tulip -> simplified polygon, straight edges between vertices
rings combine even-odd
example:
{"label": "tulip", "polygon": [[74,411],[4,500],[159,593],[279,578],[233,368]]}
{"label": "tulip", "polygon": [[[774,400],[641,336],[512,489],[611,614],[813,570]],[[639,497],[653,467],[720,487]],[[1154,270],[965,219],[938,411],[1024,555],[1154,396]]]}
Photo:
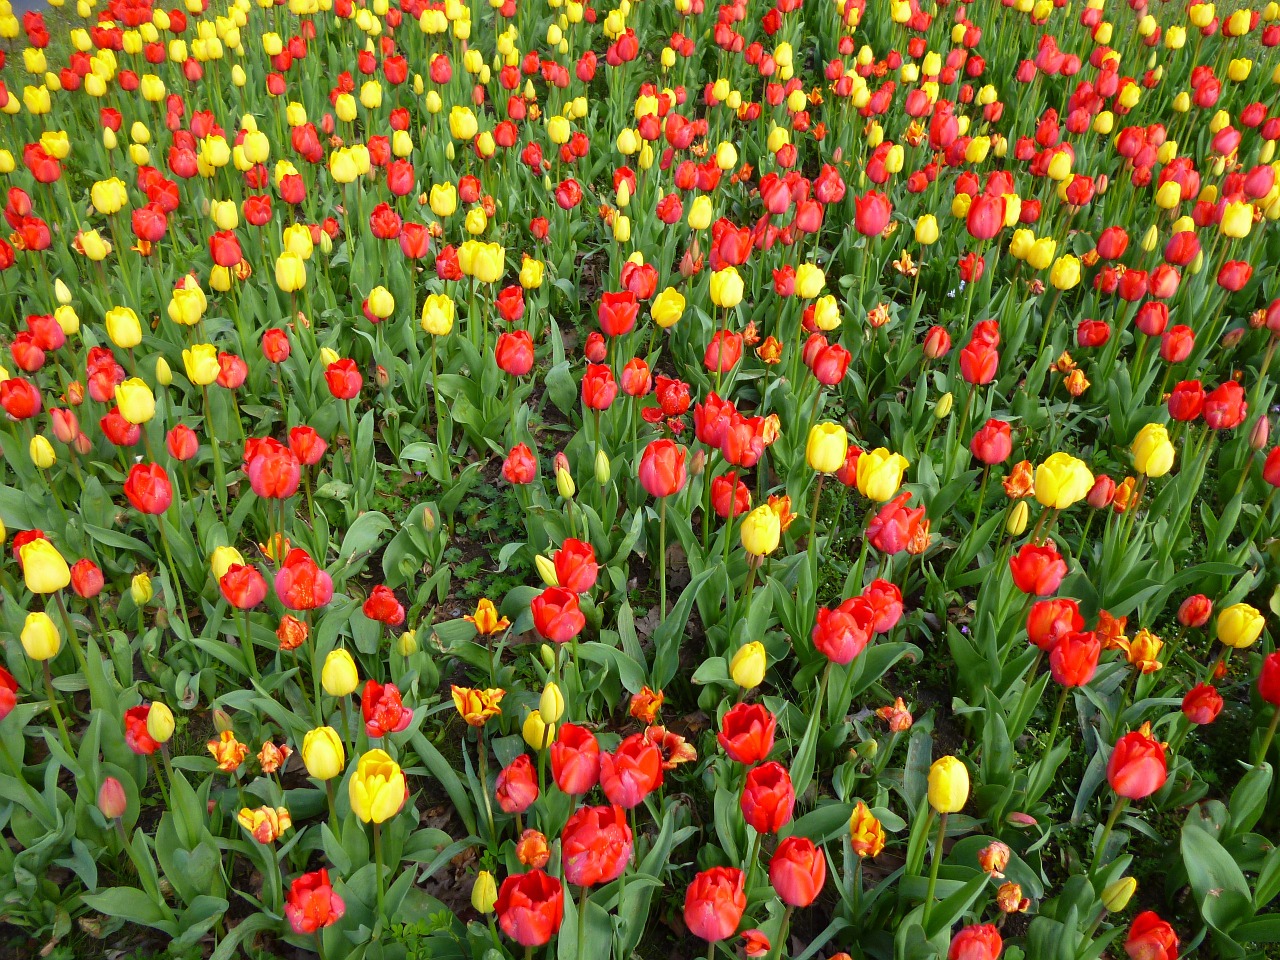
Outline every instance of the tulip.
{"label": "tulip", "polygon": [[1130,960],[1175,960],[1179,955],[1179,940],[1171,926],[1153,911],[1148,910],[1138,914],[1131,925],[1124,943],[1124,949]]}
{"label": "tulip", "polygon": [[624,810],[616,804],[611,806],[581,807],[568,820],[562,832],[562,862],[565,880],[577,886],[586,887],[613,881],[623,873],[632,856],[633,840]]}
{"label": "tulip", "polygon": [[857,483],[859,491],[869,499],[879,502],[885,502],[891,499],[897,491],[901,483],[903,473],[910,463],[901,454],[891,453],[885,448],[879,448],[862,454],[859,458],[857,468]]}
{"label": "tulip", "polygon": [[1137,880],[1131,877],[1124,877],[1110,884],[1104,889],[1100,898],[1103,905],[1106,910],[1113,913],[1119,912],[1125,909],[1137,888]]}
{"label": "tulip", "polygon": [[738,305],[742,299],[744,287],[743,280],[734,266],[730,265],[713,273],[710,279],[710,293],[712,301],[716,306],[725,309],[730,309]]}
{"label": "tulip", "polygon": [[766,758],[773,747],[777,719],[763,705],[739,703],[727,711],[721,722],[721,728],[716,740],[731,759],[746,766],[758,763]]}
{"label": "tulip", "polygon": [[600,767],[600,749],[593,735],[587,729],[567,723],[561,726],[555,742],[551,747],[552,775],[558,787],[565,793],[576,796],[586,794],[599,781]]}
{"label": "tulip", "polygon": [[843,465],[848,447],[848,439],[844,427],[836,423],[824,422],[813,425],[809,433],[806,448],[806,459],[810,468],[820,473],[834,473]]}
{"label": "tulip", "polygon": [[962,761],[953,756],[944,756],[931,765],[928,776],[928,800],[930,805],[936,812],[944,814],[960,812],[967,802],[969,791],[969,776],[967,768]]}
{"label": "tulip", "polygon": [[522,814],[537,800],[539,792],[536,773],[528,755],[522,753],[499,773],[495,785],[495,796],[504,812],[511,814]]}
{"label": "tulip", "polygon": [[1094,483],[1093,475],[1082,461],[1062,451],[1051,455],[1035,469],[1035,495],[1038,502],[1047,507],[1059,510],[1066,509],[1086,496]]}
{"label": "tulip", "polygon": [[526,948],[545,945],[559,929],[563,919],[563,888],[560,881],[548,875],[539,868],[526,873],[508,876],[501,885],[495,905],[499,924],[504,934]]}
{"label": "tulip", "polygon": [[1201,683],[1191,689],[1182,699],[1181,708],[1183,713],[1192,724],[1205,725],[1213,722],[1221,711],[1224,704],[1223,698],[1211,684]]}
{"label": "tulip", "polygon": [[17,550],[27,589],[34,594],[52,594],[64,588],[71,582],[71,572],[62,556],[48,540],[41,537],[22,544]]}
{"label": "tulip", "polygon": [[754,509],[744,517],[741,527],[740,536],[745,551],[752,557],[763,557],[774,551],[779,545],[781,533],[781,526],[778,514],[766,503]]}
{"label": "tulip", "polygon": [[26,617],[20,635],[20,641],[27,656],[36,661],[41,662],[49,660],[56,656],[61,649],[62,637],[52,619],[45,612],[30,612]]}
{"label": "tulip", "polygon": [[1265,620],[1257,609],[1246,603],[1239,602],[1224,609],[1219,613],[1217,621],[1217,638],[1229,648],[1242,649],[1253,645],[1259,638],[1265,625]]}
{"label": "tulip", "polygon": [[947,960],[998,960],[1003,947],[1003,941],[997,926],[990,924],[980,924],[963,928],[955,934],[948,949]]}
{"label": "tulip", "polygon": [[379,749],[367,751],[358,761],[357,768],[349,783],[349,797],[352,810],[361,821],[381,824],[399,812],[407,796],[407,788],[404,775],[399,766],[388,754]]}
{"label": "tulip", "polygon": [[154,702],[147,711],[146,722],[146,729],[147,735],[158,744],[167,743],[173,736],[175,725],[173,714],[169,708],[163,702]]}
{"label": "tulip", "polygon": [[359,684],[359,673],[351,654],[344,648],[336,648],[327,655],[322,669],[321,682],[326,693],[335,697],[345,697],[354,692]]}
{"label": "tulip", "polygon": [[885,834],[882,824],[871,812],[863,801],[859,800],[853,809],[849,823],[852,850],[860,859],[877,857],[885,845]]}
{"label": "tulip", "polygon": [[301,755],[309,776],[320,781],[326,781],[341,775],[345,767],[345,752],[342,740],[332,727],[324,726],[310,730],[305,736],[301,750]]}
{"label": "tulip", "polygon": [[715,867],[697,874],[685,893],[684,919],[689,931],[699,938],[712,943],[730,938],[737,929],[747,905],[742,871],[735,868]]}
{"label": "tulip", "polygon": [[[1167,772],[1164,745],[1150,737],[1148,725],[1141,730],[1132,731],[1122,736],[1116,744],[1109,758],[1106,773],[1110,784],[1119,797],[1129,800],[1136,800],[1144,798],[1159,790],[1165,783]],[[1105,837],[1098,847],[1101,854],[1105,847]]]}
{"label": "tulip", "polygon": [[769,873],[770,881],[782,901],[790,907],[806,907],[812,904],[821,891],[826,877],[826,864],[824,854],[807,838],[793,836],[785,839],[780,843],[769,863]]}
{"label": "tulip", "polygon": [[739,648],[730,661],[730,676],[737,685],[745,690],[755,689],[763,680],[767,666],[767,656],[763,644],[758,641],[752,641]]}
{"label": "tulip", "polygon": [[498,896],[496,883],[492,874],[488,871],[482,870],[478,874],[471,891],[471,904],[478,913],[485,915],[493,912]]}

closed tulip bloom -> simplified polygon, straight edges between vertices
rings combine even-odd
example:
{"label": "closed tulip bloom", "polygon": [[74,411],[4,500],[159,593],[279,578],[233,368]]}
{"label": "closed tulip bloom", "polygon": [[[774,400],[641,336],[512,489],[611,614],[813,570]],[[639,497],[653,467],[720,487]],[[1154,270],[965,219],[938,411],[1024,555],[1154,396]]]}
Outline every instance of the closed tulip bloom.
{"label": "closed tulip bloom", "polygon": [[182,355],[185,371],[192,384],[198,386],[207,386],[215,382],[221,370],[217,357],[217,349],[211,344],[197,344],[182,351]]}
{"label": "closed tulip bloom", "polygon": [[399,689],[394,683],[382,684],[370,679],[366,683],[361,695],[361,713],[365,723],[366,734],[372,738],[380,738],[392,733],[401,732],[407,728],[412,719],[412,711],[404,706]]}
{"label": "closed tulip bloom", "polygon": [[91,599],[100,593],[105,583],[104,576],[97,564],[87,558],[83,558],[70,567],[71,586],[78,596],[84,599]]}
{"label": "closed tulip bloom", "polygon": [[596,583],[599,567],[591,544],[572,538],[567,538],[553,557],[557,585],[579,594],[587,593]]}
{"label": "closed tulip bloom", "polygon": [[434,336],[444,336],[452,331],[455,319],[455,309],[453,300],[444,294],[430,294],[424,302],[421,314],[421,326],[424,331]]}
{"label": "closed tulip bloom", "polygon": [[1191,689],[1184,697],[1181,704],[1181,710],[1191,724],[1206,725],[1213,722],[1221,711],[1224,704],[1223,698],[1211,684],[1201,683]]}
{"label": "closed tulip bloom", "polygon": [[686,891],[684,907],[685,924],[691,933],[707,942],[719,942],[734,935],[747,905],[742,871],[736,868],[715,867],[709,870],[698,873]]}
{"label": "closed tulip bloom", "polygon": [[732,760],[747,766],[758,763],[767,757],[773,746],[776,727],[776,718],[768,709],[759,704],[739,703],[725,713],[717,739],[721,747]]}
{"label": "closed tulip bloom", "polygon": [[767,655],[763,644],[758,641],[753,641],[742,646],[734,655],[730,663],[730,676],[739,687],[747,690],[755,688],[763,681],[767,667]]}
{"label": "closed tulip bloom", "polygon": [[777,513],[766,503],[754,509],[743,518],[740,533],[742,543],[745,551],[752,556],[761,557],[770,553],[778,547],[781,534],[781,524]]}
{"label": "closed tulip bloom", "polygon": [[382,823],[399,813],[407,796],[407,786],[405,777],[399,765],[384,751],[376,749],[367,752],[358,760],[357,768],[349,783],[349,798],[352,810],[362,822]]}
{"label": "closed tulip bloom", "polygon": [[151,704],[147,711],[146,722],[146,730],[148,735],[159,744],[167,743],[173,736],[175,725],[173,714],[169,707],[162,702],[156,702]]}
{"label": "closed tulip bloom", "polygon": [[563,887],[560,881],[538,868],[527,873],[508,876],[501,885],[495,906],[499,924],[504,934],[524,947],[534,947],[546,944],[560,928],[563,918]]}
{"label": "closed tulip bloom", "polygon": [[158,464],[139,464],[133,466],[123,486],[124,493],[132,506],[141,513],[152,515],[164,513],[172,502],[172,487],[166,471]]}
{"label": "closed tulip bloom", "polygon": [[813,903],[821,891],[826,878],[826,867],[825,856],[809,838],[793,836],[785,839],[780,843],[769,863],[769,878],[780,899],[790,907],[807,907]]}
{"label": "closed tulip bloom", "polygon": [[46,661],[55,657],[60,650],[62,641],[61,634],[51,618],[45,612],[31,612],[26,617],[20,635],[20,640],[27,656],[36,661]]}
{"label": "closed tulip bloom", "polygon": [[1068,688],[1083,686],[1091,680],[1096,672],[1102,645],[1094,631],[1072,631],[1062,636],[1051,649],[1049,658],[1050,670],[1054,680],[1061,685]]}
{"label": "closed tulip bloom", "polygon": [[1169,439],[1167,430],[1162,424],[1150,423],[1141,428],[1132,445],[1135,472],[1154,478],[1166,475],[1172,467],[1176,451]]}
{"label": "closed tulip bloom", "polygon": [[687,450],[668,439],[664,438],[650,442],[644,451],[638,471],[639,480],[649,494],[657,498],[670,496],[682,490],[687,482],[687,470],[685,465]]}
{"label": "closed tulip bloom", "polygon": [[585,616],[580,612],[578,594],[563,587],[548,588],[533,598],[531,608],[535,628],[542,637],[555,643],[565,643],[577,636],[586,624]]}
{"label": "closed tulip bloom", "polygon": [[885,833],[882,825],[862,800],[858,800],[852,812],[849,825],[852,851],[860,858],[875,857],[883,850],[885,843]]}
{"label": "closed tulip bloom", "polygon": [[561,727],[550,750],[552,774],[557,785],[564,793],[576,796],[586,794],[599,781],[600,767],[600,748],[593,735],[583,727],[565,723]]}
{"label": "closed tulip bloom", "polygon": [[345,767],[345,753],[343,741],[332,727],[325,726],[309,730],[304,737],[301,755],[309,776],[318,780],[325,781],[341,775]]}
{"label": "closed tulip bloom", "polygon": [[1164,785],[1167,777],[1165,746],[1151,737],[1149,731],[1150,725],[1146,724],[1141,730],[1132,731],[1122,736],[1116,744],[1109,758],[1106,772],[1109,783],[1118,795],[1133,800],[1142,799],[1154,793]]}
{"label": "closed tulip bloom", "polygon": [[633,734],[622,741],[614,753],[602,752],[600,758],[600,785],[611,803],[623,809],[633,809],[663,782],[662,756],[658,749],[647,740],[643,734]]}
{"label": "closed tulip bloom", "polygon": [[294,932],[298,934],[312,934],[337,922],[345,913],[345,902],[337,895],[329,881],[327,871],[322,869],[298,876],[289,887],[284,908],[285,914]]}
{"label": "closed tulip bloom", "polygon": [[887,449],[882,447],[864,453],[859,457],[857,467],[857,484],[860,493],[872,500],[882,502],[890,500],[896,493],[902,481],[902,475],[910,463],[900,454],[891,452]]}
{"label": "closed tulip bloom", "polygon": [[741,301],[743,296],[744,284],[740,274],[734,266],[730,265],[713,273],[710,279],[710,293],[713,304],[723,309],[729,309],[738,305]]}
{"label": "closed tulip bloom", "polygon": [[26,588],[34,594],[51,594],[66,587],[71,581],[71,571],[63,558],[51,542],[41,536],[22,544],[17,550]]}
{"label": "closed tulip bloom", "polygon": [[930,806],[938,813],[956,813],[963,809],[968,799],[970,784],[970,780],[967,768],[962,761],[953,756],[945,756],[933,762],[929,770],[927,795]]}
{"label": "closed tulip bloom", "polygon": [[1217,621],[1217,637],[1225,645],[1232,648],[1241,649],[1253,645],[1260,637],[1265,625],[1265,621],[1261,613],[1248,603],[1239,602],[1224,609],[1219,613]]}
{"label": "closed tulip bloom", "polygon": [[663,329],[669,328],[679,321],[685,309],[686,301],[683,295],[672,287],[668,287],[656,295],[650,306],[650,314],[656,324]]}
{"label": "closed tulip bloom", "polygon": [[351,654],[344,648],[336,648],[327,654],[322,670],[321,678],[322,686],[326,693],[335,697],[345,697],[354,692],[359,685],[359,673]]}
{"label": "closed tulip bloom", "polygon": [[1065,255],[1058,258],[1053,264],[1050,274],[1050,282],[1057,290],[1068,290],[1078,285],[1081,278],[1081,267],[1080,260],[1072,255]]}
{"label": "closed tulip bloom", "polygon": [[1124,943],[1124,949],[1130,960],[1176,960],[1179,955],[1179,940],[1171,926],[1153,911],[1148,910],[1138,914],[1131,925]]}
{"label": "closed tulip bloom", "polygon": [[1052,540],[1043,545],[1026,543],[1009,561],[1014,581],[1019,590],[1028,595],[1047,596],[1055,592],[1067,572],[1067,566]]}
{"label": "closed tulip bloom", "polygon": [[262,603],[268,593],[268,584],[258,569],[250,565],[232,563],[218,580],[219,589],[225,599],[233,606],[241,610],[251,609]]}
{"label": "closed tulip bloom", "polygon": [[955,934],[948,950],[947,960],[998,960],[1003,947],[1003,940],[996,926],[991,924],[966,926]]}
{"label": "closed tulip bloom", "polygon": [[333,585],[331,576],[320,568],[305,550],[293,548],[288,554],[275,578],[275,589],[282,603],[290,610],[307,610],[322,607],[332,599]]}
{"label": "closed tulip bloom", "polygon": [[815,648],[831,661],[843,665],[848,665],[865,649],[872,636],[875,612],[871,605],[865,598],[856,597],[834,609],[818,608],[811,636]]}
{"label": "closed tulip bloom", "polygon": [[837,423],[824,422],[815,424],[810,430],[806,446],[806,459],[810,468],[820,473],[834,473],[843,465],[848,447],[848,439],[844,427]]}
{"label": "closed tulip bloom", "polygon": [[1077,601],[1069,598],[1054,598],[1034,602],[1027,616],[1027,631],[1029,641],[1039,649],[1046,652],[1051,651],[1056,643],[1066,634],[1082,630],[1084,625],[1084,618],[1080,615]]}
{"label": "closed tulip bloom", "polygon": [[132,309],[122,306],[118,306],[107,311],[104,318],[108,335],[114,345],[122,349],[130,349],[137,346],[141,341],[141,326],[138,316]]}
{"label": "closed tulip bloom", "polygon": [[1280,707],[1280,652],[1272,652],[1263,659],[1258,681],[1258,688],[1261,699],[1274,706]]}
{"label": "closed tulip bloom", "polygon": [[617,396],[618,386],[609,367],[605,365],[592,363],[588,367],[581,386],[583,404],[588,409],[596,411],[606,410]]}
{"label": "closed tulip bloom", "polygon": [[1035,497],[1042,505],[1059,510],[1065,509],[1082,499],[1088,494],[1094,483],[1093,474],[1082,461],[1064,452],[1058,452],[1051,455],[1035,469]]}
{"label": "closed tulip bloom", "polygon": [[499,773],[495,785],[495,797],[504,812],[510,814],[522,814],[537,800],[539,794],[537,776],[529,756],[522,753]]}
{"label": "closed tulip bloom", "polygon": [[1011,426],[1006,422],[990,418],[976,433],[969,444],[973,456],[984,464],[991,465],[1003,462],[1009,458],[1012,448]]}
{"label": "closed tulip bloom", "polygon": [[117,385],[115,392],[115,401],[124,419],[132,424],[139,425],[150,421],[155,413],[155,399],[149,386],[141,378],[133,377]]}
{"label": "closed tulip bloom", "polygon": [[586,887],[613,881],[623,873],[632,856],[633,840],[624,809],[615,804],[610,806],[580,807],[569,819],[562,832],[562,861],[565,881],[576,886]]}

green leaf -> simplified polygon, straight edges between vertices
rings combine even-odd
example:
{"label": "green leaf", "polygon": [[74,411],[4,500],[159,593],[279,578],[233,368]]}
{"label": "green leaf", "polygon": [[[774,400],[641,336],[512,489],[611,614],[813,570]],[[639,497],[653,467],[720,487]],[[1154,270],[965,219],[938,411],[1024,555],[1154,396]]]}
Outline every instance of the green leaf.
{"label": "green leaf", "polygon": [[682,593],[680,598],[653,634],[654,660],[650,676],[650,686],[657,691],[666,687],[675,676],[678,668],[680,642],[689,618],[694,601],[701,587],[715,574],[720,572],[718,567],[708,567],[691,580]]}
{"label": "green leaf", "polygon": [[1209,833],[1189,821],[1183,828],[1181,838],[1181,852],[1196,901],[1205,920],[1217,931],[1225,933],[1238,923],[1252,916],[1252,898],[1247,882],[1238,865],[1224,847]]}
{"label": "green leaf", "polygon": [[86,894],[81,897],[86,906],[103,914],[159,929],[172,935],[175,929],[173,912],[165,905],[156,902],[140,889],[124,886],[117,886],[96,894]]}

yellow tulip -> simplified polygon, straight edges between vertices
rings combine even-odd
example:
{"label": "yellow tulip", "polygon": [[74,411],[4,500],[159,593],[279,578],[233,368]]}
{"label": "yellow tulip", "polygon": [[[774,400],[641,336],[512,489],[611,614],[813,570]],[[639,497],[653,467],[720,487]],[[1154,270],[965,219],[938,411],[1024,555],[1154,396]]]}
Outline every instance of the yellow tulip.
{"label": "yellow tulip", "polygon": [[1248,603],[1239,602],[1226,608],[1220,612],[1217,621],[1217,637],[1226,646],[1239,649],[1251,646],[1259,639],[1265,625],[1265,621],[1261,613]]}
{"label": "yellow tulip", "polygon": [[968,798],[970,783],[968,771],[963,762],[953,756],[944,756],[933,763],[929,771],[927,795],[930,806],[938,813],[956,813],[962,810]]}
{"label": "yellow tulip", "polygon": [[326,781],[341,775],[345,766],[345,752],[342,740],[332,727],[324,726],[310,730],[305,736],[300,751],[309,776],[316,780]]}
{"label": "yellow tulip", "polygon": [[844,427],[839,424],[830,422],[816,423],[811,429],[806,443],[806,460],[811,469],[824,474],[834,473],[842,467],[845,461],[848,444],[848,439]]}
{"label": "yellow tulip", "polygon": [[884,447],[862,454],[857,460],[857,485],[860,493],[872,500],[879,502],[887,502],[896,494],[901,484],[903,473],[910,464],[901,454],[893,453]]}
{"label": "yellow tulip", "polygon": [[1059,510],[1066,509],[1086,496],[1094,484],[1094,477],[1086,465],[1080,460],[1064,452],[1058,452],[1053,454],[1036,468],[1035,479],[1035,494],[1037,501],[1044,506]]}
{"label": "yellow tulip", "polygon": [[27,615],[19,637],[27,656],[36,661],[47,661],[56,656],[60,650],[62,640],[59,630],[50,617],[45,612],[32,612]]}
{"label": "yellow tulip", "polygon": [[1166,475],[1172,467],[1175,457],[1175,450],[1169,439],[1167,430],[1163,424],[1149,423],[1140,430],[1132,445],[1135,472],[1153,478],[1157,478]]}
{"label": "yellow tulip", "polygon": [[66,587],[70,582],[70,570],[64,559],[52,543],[42,537],[23,545],[18,551],[26,587],[31,592],[37,594],[51,594]]}
{"label": "yellow tulip", "polygon": [[755,688],[764,680],[767,664],[767,656],[763,644],[758,641],[752,641],[742,646],[735,654],[730,663],[730,674],[734,682],[740,687],[747,690]]}

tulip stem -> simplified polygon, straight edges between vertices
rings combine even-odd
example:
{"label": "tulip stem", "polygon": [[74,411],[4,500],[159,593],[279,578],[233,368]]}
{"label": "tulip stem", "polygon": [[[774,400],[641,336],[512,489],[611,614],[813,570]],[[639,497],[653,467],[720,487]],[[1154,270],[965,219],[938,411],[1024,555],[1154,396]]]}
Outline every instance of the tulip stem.
{"label": "tulip stem", "polygon": [[945,837],[948,813],[943,812],[940,818],[938,831],[932,858],[924,906],[923,925],[927,932],[929,919],[935,895],[935,890],[940,864],[943,857],[943,845]]}
{"label": "tulip stem", "polygon": [[256,681],[260,676],[256,663],[256,658],[252,640],[251,627],[247,610],[240,609],[240,614],[242,629],[240,643],[242,654],[251,677]]}
{"label": "tulip stem", "polygon": [[775,957],[781,960],[785,952],[785,945],[790,923],[795,907],[792,905],[788,905],[784,913],[780,926],[776,941],[771,951],[771,957]]}
{"label": "tulip stem", "polygon": [[161,538],[174,595],[172,599],[177,603],[183,624],[187,632],[187,638],[189,642],[194,636],[190,626],[185,601],[178,574],[173,558],[168,535],[163,520],[163,515],[158,515],[156,519]]}
{"label": "tulip stem", "polygon": [[80,646],[77,634],[60,592],[54,594],[55,603],[58,608],[68,635],[68,640],[82,672],[87,676],[88,672],[88,664],[84,653]]}
{"label": "tulip stem", "polygon": [[1272,717],[1264,735],[1255,766],[1261,766],[1266,760],[1267,755],[1278,726],[1280,726],[1280,706],[1277,706],[1273,711]]}
{"label": "tulip stem", "polygon": [[1107,843],[1115,825],[1128,802],[1128,798],[1118,796],[1106,821],[1095,855],[1094,861],[1090,873],[1095,872],[1100,865],[1105,854]]}
{"label": "tulip stem", "polygon": [[814,582],[815,596],[818,586],[818,566],[817,555],[818,515],[821,497],[826,475],[819,472],[811,510],[809,538],[808,545],[809,562]]}
{"label": "tulip stem", "polygon": [[1220,666],[1225,664],[1233,649],[1224,645],[1204,676],[1200,682],[1205,683],[1211,682]]}
{"label": "tulip stem", "polygon": [[667,600],[666,587],[666,554],[665,541],[667,498],[662,497],[659,504],[659,540],[660,554],[659,559],[660,581],[660,622],[665,621]]}
{"label": "tulip stem", "polygon": [[384,915],[385,884],[383,873],[383,856],[381,838],[381,824],[375,821],[373,825],[373,842],[377,887],[377,916],[375,920],[375,928],[379,926]]}
{"label": "tulip stem", "polygon": [[44,660],[42,664],[44,685],[49,704],[64,747],[71,758],[75,757],[63,716],[57,702],[48,661]]}
{"label": "tulip stem", "polygon": [[479,772],[487,820],[491,842],[496,844],[497,839],[488,787],[487,758],[487,753],[482,727],[477,732],[477,737],[479,760]]}
{"label": "tulip stem", "polygon": [[578,904],[578,912],[577,921],[578,931],[577,944],[579,957],[583,956],[583,944],[585,943],[586,913],[588,898],[589,888],[585,885],[581,887]]}
{"label": "tulip stem", "polygon": [[[169,792],[159,763],[156,759],[154,753],[149,757],[153,768],[166,810],[170,809]],[[243,806],[243,798],[241,798],[241,805]]]}
{"label": "tulip stem", "polygon": [[743,872],[744,877],[743,884],[743,889],[744,893],[749,889],[753,871],[759,854],[761,833],[753,830],[753,834]]}
{"label": "tulip stem", "polygon": [[323,944],[322,928],[318,928],[315,932],[315,935],[317,951],[320,960],[326,960],[326,957]]}
{"label": "tulip stem", "polygon": [[335,790],[332,778],[324,780],[328,810],[331,822],[335,827],[339,823],[336,812],[336,805]]}

